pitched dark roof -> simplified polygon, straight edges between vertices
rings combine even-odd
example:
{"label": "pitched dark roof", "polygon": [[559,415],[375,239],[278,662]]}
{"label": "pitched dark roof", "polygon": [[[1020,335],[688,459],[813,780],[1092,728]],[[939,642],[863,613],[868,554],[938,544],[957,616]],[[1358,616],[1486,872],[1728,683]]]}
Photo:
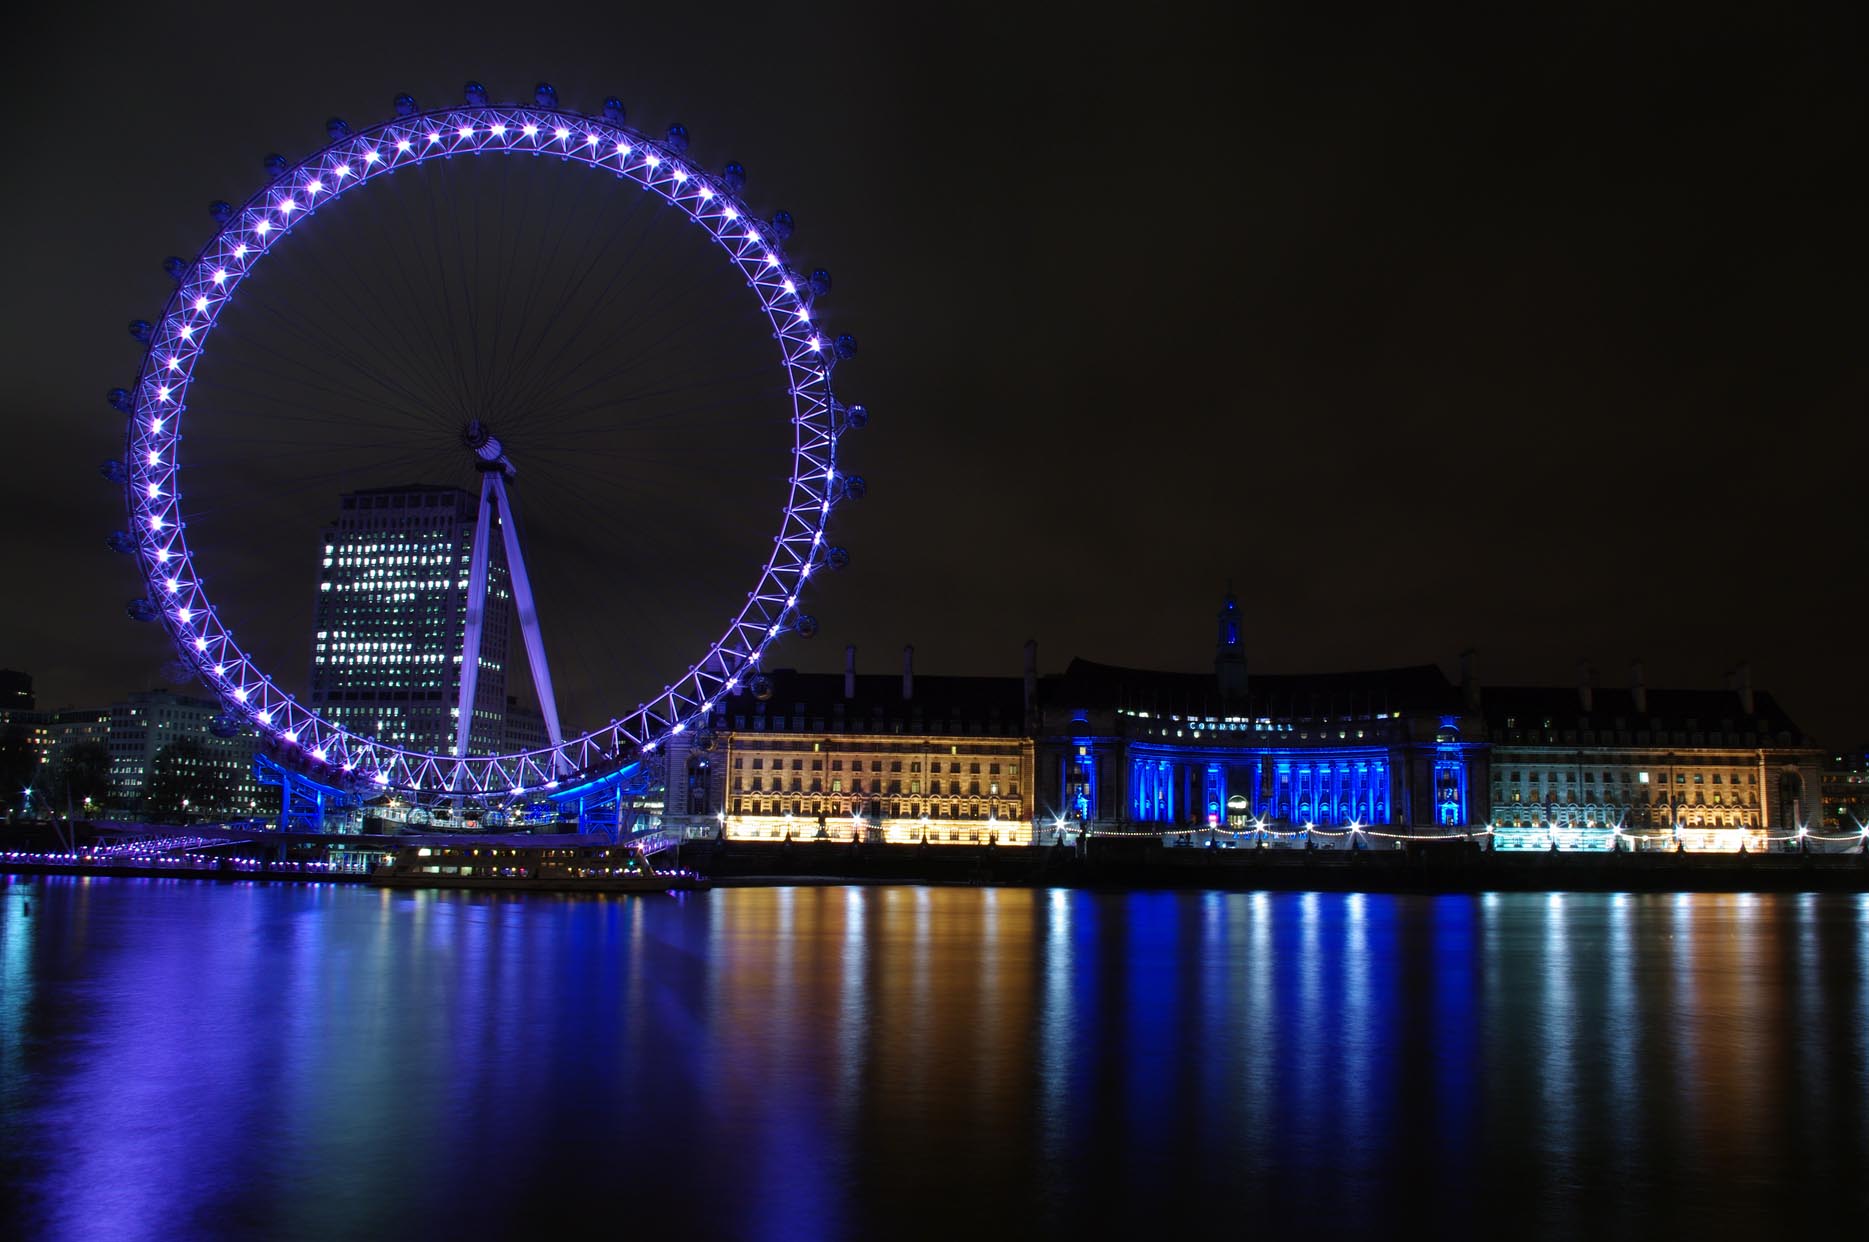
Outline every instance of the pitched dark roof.
{"label": "pitched dark roof", "polygon": [[1074,658],[1063,674],[1043,679],[1040,700],[1052,706],[1070,708],[1131,709],[1175,713],[1208,714],[1244,714],[1277,718],[1368,715],[1379,712],[1454,712],[1460,709],[1461,693],[1437,666],[1429,664],[1386,669],[1314,674],[1251,674],[1245,704],[1223,701],[1215,674],[1154,671],[1103,664]]}
{"label": "pitched dark roof", "polygon": [[1482,690],[1482,705],[1489,729],[1497,740],[1507,728],[1540,729],[1548,718],[1556,730],[1615,730],[1620,719],[1625,730],[1742,733],[1750,732],[1775,739],[1784,736],[1801,743],[1809,739],[1769,693],[1755,692],[1752,714],[1747,714],[1736,690],[1650,688],[1646,693],[1646,710],[1637,711],[1633,691],[1627,687],[1593,689],[1591,710],[1585,713],[1577,687],[1486,686]]}
{"label": "pitched dark roof", "polygon": [[844,723],[893,732],[898,721],[906,732],[971,731],[1022,733],[1024,728],[1023,680],[1017,677],[914,675],[911,697],[904,699],[901,674],[859,674],[855,679],[855,697],[845,698],[845,676],[840,673],[805,673],[790,669],[775,669],[765,673],[774,688],[771,699],[761,702],[746,687],[722,700],[715,717],[731,729],[735,716],[806,717],[808,730],[812,720],[821,719],[833,726]]}

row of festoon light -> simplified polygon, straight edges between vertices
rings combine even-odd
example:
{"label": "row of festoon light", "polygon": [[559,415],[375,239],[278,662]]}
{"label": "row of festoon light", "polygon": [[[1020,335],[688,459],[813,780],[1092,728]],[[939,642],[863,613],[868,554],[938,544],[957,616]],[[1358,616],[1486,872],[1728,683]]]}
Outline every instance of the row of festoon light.
{"label": "row of festoon light", "polygon": [[[1218,826],[1180,827],[1149,833],[1092,831],[1087,835],[1117,837],[1155,836],[1166,837],[1191,837],[1203,834],[1230,834],[1236,843],[1240,838],[1289,840],[1313,836],[1339,838],[1357,836],[1395,840],[1399,846],[1406,841],[1467,841],[1509,833],[1552,837],[1560,842],[1565,835],[1606,834],[1611,840],[1626,839],[1631,841],[1680,840],[1684,837],[1715,832],[1744,834],[1742,838],[1774,842],[1806,840],[1830,843],[1869,843],[1869,826],[1857,821],[1857,832],[1827,835],[1802,826],[1793,832],[1772,833],[1768,831],[1733,828],[1682,828],[1645,833],[1633,832],[1618,826],[1561,829],[1556,835],[1550,827],[1537,828],[1496,825],[1454,833],[1418,834],[1385,832],[1353,822],[1341,830],[1322,829],[1311,823],[1285,832],[1265,827],[1266,821],[1258,820],[1250,827]],[[1070,822],[1060,817],[1054,824],[1060,831],[1068,828]]]}
{"label": "row of festoon light", "polygon": [[[143,854],[129,857],[127,865],[180,866],[196,870],[216,870],[224,863],[247,870],[298,872],[327,872],[344,870],[349,865],[317,861],[283,861],[227,856]],[[92,851],[49,853],[22,851],[0,852],[0,862],[25,862],[42,865],[78,865],[125,866],[124,856]]]}
{"label": "row of festoon light", "polygon": [[91,856],[135,856],[163,852],[174,849],[191,849],[196,847],[226,843],[213,838],[194,836],[178,836],[158,839],[146,839],[122,841],[109,845],[95,845],[88,847],[85,852]]}

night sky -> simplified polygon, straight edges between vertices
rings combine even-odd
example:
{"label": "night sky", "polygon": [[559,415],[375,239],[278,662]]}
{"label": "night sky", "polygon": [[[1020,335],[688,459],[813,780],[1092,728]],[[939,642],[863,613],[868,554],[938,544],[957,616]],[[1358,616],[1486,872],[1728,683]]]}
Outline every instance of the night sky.
{"label": "night sky", "polygon": [[1252,667],[1280,673],[1440,661],[1477,646],[1483,680],[1567,684],[1584,658],[1613,686],[1640,655],[1651,685],[1714,685],[1740,659],[1812,734],[1838,745],[1869,735],[1863,623],[1868,560],[1864,20],[1848,6],[1628,6],[1356,16],[1325,3],[1238,10],[892,6],[314,6],[142,5],[103,18],[79,5],[39,6],[11,32],[4,425],[10,465],[0,663],[35,673],[42,707],[97,702],[165,681],[162,635],[123,616],[135,576],[102,542],[123,516],[96,463],[119,453],[120,424],[102,394],[135,375],[129,318],[155,318],[169,287],[159,260],[194,251],[211,231],[206,202],[251,193],[268,150],[298,158],[322,143],[326,116],[377,121],[400,90],[440,106],[471,76],[508,101],[548,78],[571,108],[620,94],[643,130],[685,122],[700,164],[747,163],[749,203],[797,214],[792,253],[837,275],[824,313],[863,344],[837,383],[874,416],[847,453],[871,491],[839,524],[854,566],[814,598],[824,633],[775,661],[831,669],[848,640],[868,671],[892,669],[909,641],[924,672],[1015,673],[1028,636],[1051,672],[1072,655],[1167,668],[1206,667],[1218,598],[1230,578],[1242,598]]}

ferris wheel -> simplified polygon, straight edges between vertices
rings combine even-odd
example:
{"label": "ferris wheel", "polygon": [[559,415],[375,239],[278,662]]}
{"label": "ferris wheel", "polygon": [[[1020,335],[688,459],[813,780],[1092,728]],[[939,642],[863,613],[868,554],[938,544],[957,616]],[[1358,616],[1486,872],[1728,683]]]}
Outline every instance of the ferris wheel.
{"label": "ferris wheel", "polygon": [[[127,606],[132,619],[160,624],[187,665],[212,689],[233,717],[299,770],[345,788],[420,798],[516,802],[641,763],[685,734],[701,733],[724,696],[772,694],[761,668],[774,642],[818,629],[800,601],[815,575],[845,568],[849,553],[829,540],[829,520],[842,502],[863,497],[865,482],[839,466],[839,439],[868,421],[864,406],[843,404],[833,393],[833,372],[857,351],[854,337],[827,331],[815,305],[831,284],[822,268],[802,276],[786,259],[793,218],[784,210],[761,219],[742,200],[745,170],[735,162],[712,174],[688,159],[689,135],[679,124],[653,139],[627,124],[622,103],[608,99],[600,116],[564,109],[551,85],[539,83],[529,105],[493,103],[478,83],[469,83],[462,106],[424,110],[408,94],[397,97],[393,119],[354,130],[333,118],[327,145],[299,161],[267,157],[268,183],[237,207],[219,201],[210,208],[219,228],[193,259],[167,261],[175,290],[157,321],[132,323],[131,332],[145,347],[135,384],[110,391],[110,403],[127,417],[124,460],[105,463],[105,477],[122,485],[131,526],[110,541],[134,559],[146,591]],[[232,621],[207,594],[208,563],[191,544],[185,483],[199,479],[199,434],[190,435],[190,397],[217,333],[237,332],[243,285],[290,237],[319,235],[311,219],[404,169],[479,156],[537,156],[603,175],[677,211],[744,286],[772,343],[758,345],[788,446],[776,531],[748,592],[719,631],[701,635],[671,681],[595,729],[564,730],[521,519],[530,463],[503,421],[511,406],[452,403],[445,448],[479,484],[459,667],[454,745],[406,746],[372,735],[289,692],[234,636]],[[469,743],[490,581],[511,594],[545,733],[544,745],[480,753]],[[295,374],[294,386],[337,392],[335,387]],[[495,548],[503,553],[505,579],[492,575]]]}

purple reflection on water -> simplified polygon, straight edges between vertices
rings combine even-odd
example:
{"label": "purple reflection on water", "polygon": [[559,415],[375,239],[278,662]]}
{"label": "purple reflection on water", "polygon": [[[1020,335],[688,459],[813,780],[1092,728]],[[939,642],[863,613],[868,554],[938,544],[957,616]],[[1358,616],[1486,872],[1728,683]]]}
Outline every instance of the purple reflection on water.
{"label": "purple reflection on water", "polygon": [[40,878],[0,888],[0,1186],[24,1237],[494,1236],[600,1223],[653,1237],[828,1238],[1102,1234],[1201,1221],[1272,1230],[1479,1233],[1750,1231],[1763,1236],[1850,1220],[1867,1206],[1857,1173],[1869,1151],[1869,902],[1853,897],[1134,895],[958,888],[753,889],[618,900],[388,893],[351,888]]}

